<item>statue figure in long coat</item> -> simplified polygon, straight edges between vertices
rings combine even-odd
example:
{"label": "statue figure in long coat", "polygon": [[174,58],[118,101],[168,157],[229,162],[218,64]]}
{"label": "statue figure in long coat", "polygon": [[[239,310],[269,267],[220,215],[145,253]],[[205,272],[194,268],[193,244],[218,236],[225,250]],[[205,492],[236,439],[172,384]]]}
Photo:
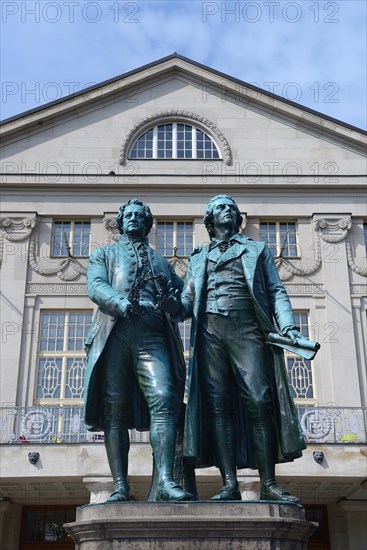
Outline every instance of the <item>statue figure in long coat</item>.
{"label": "statue figure in long coat", "polygon": [[226,195],[218,195],[208,203],[204,221],[211,240],[209,245],[198,247],[191,256],[181,298],[185,317],[192,316],[188,400],[185,419],[184,454],[200,467],[218,465],[223,481],[223,488],[212,498],[216,500],[241,500],[235,468],[258,467],[261,483],[261,499],[297,502],[299,498],[289,495],[275,480],[275,464],[300,457],[305,446],[296,411],[289,390],[282,349],[268,345],[270,338],[287,342],[297,351],[305,345],[313,348],[318,344],[307,341],[297,329],[288,296],[281,282],[272,256],[265,243],[252,241],[238,232],[242,222],[238,207],[232,198]]}
{"label": "statue figure in long coat", "polygon": [[121,207],[116,220],[121,234],[119,242],[98,249],[90,256],[87,278],[89,296],[99,307],[86,340],[87,359],[85,413],[85,422],[95,431],[103,430],[108,459],[114,482],[114,489],[109,502],[129,500],[128,469],[129,436],[128,429],[146,430],[150,428],[150,437],[157,473],[156,500],[179,500],[190,499],[191,495],[186,493],[173,478],[176,431],[182,413],[185,378],[185,364],[177,326],[171,320],[169,314],[175,314],[180,306],[178,298],[183,283],[167,260],[148,246],[146,238],[152,226],[153,219],[149,207],[135,198]]}

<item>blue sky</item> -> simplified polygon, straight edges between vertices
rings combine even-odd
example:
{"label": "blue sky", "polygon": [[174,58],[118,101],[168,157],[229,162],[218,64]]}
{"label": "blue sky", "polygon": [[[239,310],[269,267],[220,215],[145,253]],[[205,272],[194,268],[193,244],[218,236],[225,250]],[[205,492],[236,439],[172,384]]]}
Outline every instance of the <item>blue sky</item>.
{"label": "blue sky", "polygon": [[363,0],[324,1],[320,0],[263,0],[238,2],[204,1],[159,1],[79,0],[33,1],[1,0],[1,76],[2,86],[1,119],[7,118],[143,65],[175,52],[235,77],[276,93],[332,117],[361,128],[366,128],[366,38],[367,2]]}

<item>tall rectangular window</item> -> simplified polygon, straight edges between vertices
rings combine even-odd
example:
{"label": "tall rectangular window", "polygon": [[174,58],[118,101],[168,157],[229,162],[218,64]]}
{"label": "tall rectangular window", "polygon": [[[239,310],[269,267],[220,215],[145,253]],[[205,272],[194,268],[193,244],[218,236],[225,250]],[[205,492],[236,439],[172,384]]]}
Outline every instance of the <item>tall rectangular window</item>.
{"label": "tall rectangular window", "polygon": [[194,236],[193,223],[188,221],[182,221],[178,222],[172,221],[157,221],[156,240],[156,248],[163,256],[174,257],[172,256],[186,257],[190,255],[193,249],[193,238]]}
{"label": "tall rectangular window", "polygon": [[85,360],[84,343],[86,333],[92,322],[92,311],[43,311],[41,314],[36,395],[37,402],[41,403],[55,399],[60,400],[75,399],[82,400],[84,393]]}
{"label": "tall rectangular window", "polygon": [[366,257],[367,255],[367,223],[366,221],[363,225],[364,235],[365,248],[366,252]]}
{"label": "tall rectangular window", "polygon": [[[286,351],[285,354],[285,358],[292,397],[297,400],[314,399],[314,387],[312,371],[312,365],[311,361]],[[309,336],[309,326],[308,311],[296,311],[294,314],[297,326],[299,326],[300,331],[307,339]]]}
{"label": "tall rectangular window", "polygon": [[52,244],[51,248],[52,252],[52,256],[63,257],[70,255],[77,257],[84,257],[89,256],[90,248],[90,221],[54,221],[52,236]]}
{"label": "tall rectangular window", "polygon": [[297,227],[295,222],[260,222],[260,240],[264,241],[270,249],[272,253],[275,257],[279,256],[288,257],[299,257],[297,238]]}

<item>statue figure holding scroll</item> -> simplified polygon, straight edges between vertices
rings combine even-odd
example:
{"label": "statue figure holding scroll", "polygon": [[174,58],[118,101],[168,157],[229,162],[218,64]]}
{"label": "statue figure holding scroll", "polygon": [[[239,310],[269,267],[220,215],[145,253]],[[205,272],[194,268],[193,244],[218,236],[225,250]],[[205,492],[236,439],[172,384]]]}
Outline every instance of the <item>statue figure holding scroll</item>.
{"label": "statue figure holding scroll", "polygon": [[87,277],[89,296],[99,307],[85,342],[88,355],[86,379],[85,420],[92,431],[104,431],[105,445],[115,488],[109,502],[129,501],[128,468],[129,438],[128,429],[149,430],[157,473],[156,500],[178,501],[193,498],[173,480],[173,469],[177,426],[182,412],[185,377],[185,364],[176,324],[171,321],[170,314],[176,314],[180,306],[178,298],[183,283],[166,259],[149,247],[146,238],[152,226],[153,220],[149,207],[136,199],[121,206],[117,219],[117,225],[121,234],[119,242],[97,249],[90,258]]}
{"label": "statue figure holding scroll", "polygon": [[[213,500],[241,500],[235,468],[258,467],[261,484],[261,499],[275,501],[298,502],[299,498],[289,495],[275,480],[275,464],[300,457],[305,446],[296,411],[290,394],[281,346],[297,352],[314,355],[318,345],[304,339],[296,326],[288,296],[281,282],[272,256],[265,243],[252,241],[238,232],[243,219],[234,200],[226,195],[218,195],[208,202],[204,221],[210,237],[210,244],[198,248],[192,253],[181,298],[185,317],[192,316],[189,392],[185,421],[184,454],[200,467],[218,465],[223,481],[223,488],[214,496]],[[311,352],[303,349],[303,345],[316,348]]]}

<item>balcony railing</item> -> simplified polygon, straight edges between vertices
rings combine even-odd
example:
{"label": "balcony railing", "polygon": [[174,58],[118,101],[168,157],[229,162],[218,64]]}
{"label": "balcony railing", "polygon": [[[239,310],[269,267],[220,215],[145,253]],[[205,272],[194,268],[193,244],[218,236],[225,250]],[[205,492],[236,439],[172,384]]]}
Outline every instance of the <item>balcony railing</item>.
{"label": "balcony railing", "polygon": [[[0,444],[27,444],[90,443],[103,442],[103,433],[89,433],[83,419],[83,406],[57,406],[9,407],[0,408]],[[305,439],[307,443],[359,444],[367,442],[367,408],[326,406],[324,407],[298,406],[297,411]],[[149,441],[148,433],[131,430],[130,434],[131,442],[136,443]]]}

